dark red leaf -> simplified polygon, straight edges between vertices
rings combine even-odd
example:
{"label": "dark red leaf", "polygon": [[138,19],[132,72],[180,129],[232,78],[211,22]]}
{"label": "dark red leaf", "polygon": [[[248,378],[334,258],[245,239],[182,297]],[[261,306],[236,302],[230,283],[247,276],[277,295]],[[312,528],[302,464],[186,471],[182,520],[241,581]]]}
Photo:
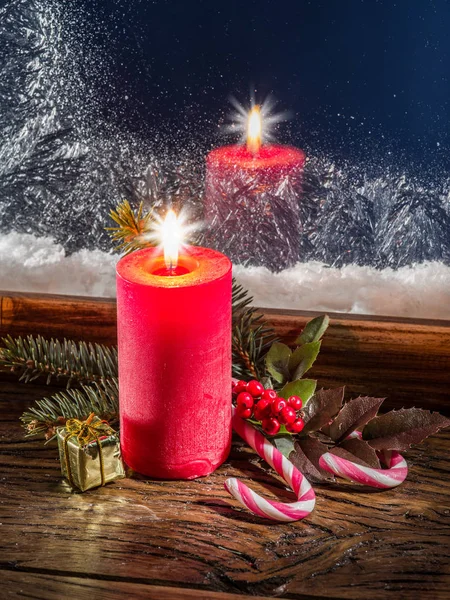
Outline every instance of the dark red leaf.
{"label": "dark red leaf", "polygon": [[396,411],[392,411],[371,420],[363,429],[363,437],[375,450],[393,450],[402,451],[406,450],[413,444],[418,444],[427,437],[435,433],[440,429],[450,426],[450,420],[436,412],[432,412],[416,408],[402,409]]}
{"label": "dark red leaf", "polygon": [[385,398],[358,397],[346,403],[330,426],[329,435],[334,441],[338,442],[344,439],[352,432],[359,429],[375,417]]}
{"label": "dark red leaf", "polygon": [[381,466],[375,450],[365,441],[358,438],[351,438],[342,442],[338,447],[344,450],[352,456],[351,461],[373,468],[380,468]]}
{"label": "dark red leaf", "polygon": [[305,427],[302,433],[308,433],[317,431],[327,424],[339,411],[342,405],[344,394],[344,387],[328,390],[323,389],[317,392],[307,403],[303,411],[304,413]]}
{"label": "dark red leaf", "polygon": [[294,450],[289,457],[291,461],[311,482],[316,482],[333,481],[334,477],[319,466],[319,460],[322,455],[328,451],[328,447],[315,438],[308,436],[297,440],[294,445]]}

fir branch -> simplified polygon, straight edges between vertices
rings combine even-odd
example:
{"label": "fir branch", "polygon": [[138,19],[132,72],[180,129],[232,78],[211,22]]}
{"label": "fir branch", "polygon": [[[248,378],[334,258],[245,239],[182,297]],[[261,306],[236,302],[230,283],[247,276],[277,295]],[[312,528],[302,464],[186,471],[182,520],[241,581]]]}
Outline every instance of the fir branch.
{"label": "fir branch", "polygon": [[277,339],[274,332],[263,319],[263,315],[257,313],[257,309],[251,306],[252,298],[242,286],[233,279],[232,302],[233,323],[232,328],[232,372],[234,377],[241,379],[261,379],[266,376],[265,356],[272,344]]}
{"label": "fir branch", "polygon": [[2,339],[4,347],[0,348],[0,369],[9,370],[18,374],[21,381],[27,382],[35,380],[40,376],[46,376],[48,385],[53,378],[67,378],[67,388],[74,381],[85,384],[105,379],[118,378],[118,368],[117,349],[95,344],[65,340],[61,342],[57,340],[48,340],[40,336],[34,337],[30,335],[25,339],[19,337],[14,339],[10,335]]}
{"label": "fir branch", "polygon": [[136,250],[153,245],[149,240],[144,237],[148,232],[151,220],[153,219],[153,215],[152,211],[144,213],[144,206],[143,202],[140,203],[136,213],[127,200],[125,200],[117,206],[115,210],[111,210],[110,217],[117,223],[117,227],[110,227],[104,228],[108,231],[111,238],[116,245],[115,250],[121,253],[128,254]]}
{"label": "fir branch", "polygon": [[44,434],[48,442],[56,436],[56,427],[65,425],[67,418],[77,418],[84,421],[92,411],[102,419],[107,421],[111,425],[117,427],[119,413],[118,394],[118,378],[114,378],[91,385],[84,385],[79,389],[74,389],[63,391],[36,401],[34,405],[20,417],[27,432],[27,437]]}

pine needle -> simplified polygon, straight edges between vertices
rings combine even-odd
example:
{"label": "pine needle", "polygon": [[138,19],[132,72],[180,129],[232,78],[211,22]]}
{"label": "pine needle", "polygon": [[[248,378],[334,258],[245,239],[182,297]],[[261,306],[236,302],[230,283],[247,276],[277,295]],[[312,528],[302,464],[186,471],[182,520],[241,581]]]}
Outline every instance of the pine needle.
{"label": "pine needle", "polygon": [[67,419],[71,418],[86,419],[92,411],[99,417],[106,421],[114,427],[118,426],[119,411],[118,396],[118,378],[113,378],[106,381],[99,382],[92,385],[84,385],[79,389],[70,389],[36,401],[33,406],[20,417],[27,433],[27,437],[40,435],[44,435],[48,442],[55,437],[57,426],[64,426]]}
{"label": "pine needle", "polygon": [[265,356],[273,342],[277,340],[275,333],[264,320],[262,315],[257,313],[257,309],[251,306],[252,298],[242,286],[233,279],[232,308],[233,321],[232,330],[232,369],[233,377],[240,379],[256,379],[260,380],[266,376]]}
{"label": "pine needle", "polygon": [[68,340],[48,340],[40,336],[34,337],[30,335],[25,340],[21,337],[15,338],[8,336],[2,339],[3,346],[0,350],[0,370],[7,370],[17,373],[20,381],[29,382],[34,380],[41,376],[46,376],[48,385],[53,379],[67,379],[67,388],[75,381],[84,384],[92,382],[114,378],[118,377],[118,365],[117,350],[114,346],[110,348],[102,345]]}
{"label": "pine needle", "polygon": [[127,200],[125,200],[117,206],[115,210],[111,210],[110,217],[117,223],[118,227],[110,227],[104,228],[108,231],[111,238],[116,245],[115,250],[120,253],[127,254],[140,249],[154,245],[145,237],[148,233],[150,228],[150,223],[153,218],[153,214],[151,210],[144,214],[144,206],[143,202],[140,203],[136,213]]}

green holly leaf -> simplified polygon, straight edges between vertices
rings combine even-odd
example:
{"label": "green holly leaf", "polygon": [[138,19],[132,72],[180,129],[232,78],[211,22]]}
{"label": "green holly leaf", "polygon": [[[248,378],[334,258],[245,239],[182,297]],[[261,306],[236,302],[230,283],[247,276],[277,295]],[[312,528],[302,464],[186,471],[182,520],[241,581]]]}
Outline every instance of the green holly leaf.
{"label": "green holly leaf", "polygon": [[290,454],[294,451],[294,436],[290,435],[279,435],[272,440],[272,441],[275,446],[285,457],[289,459]]}
{"label": "green holly leaf", "polygon": [[317,383],[317,380],[304,379],[300,379],[286,384],[279,393],[279,396],[286,399],[293,395],[299,396],[302,400],[304,405],[314,395]]}
{"label": "green holly leaf", "polygon": [[264,387],[266,389],[273,389],[273,387],[272,380],[269,378],[271,377],[263,377],[260,382]]}
{"label": "green holly leaf", "polygon": [[290,379],[289,366],[288,368],[290,358],[292,353],[290,349],[287,345],[278,342],[274,342],[267,353],[265,360],[267,370],[275,381],[282,384]]}
{"label": "green holly leaf", "polygon": [[289,370],[292,375],[292,379],[295,380],[300,379],[311,367],[315,361],[320,351],[321,341],[314,341],[316,342],[307,343],[300,346],[293,352],[289,360]]}
{"label": "green holly leaf", "polygon": [[317,317],[308,322],[302,332],[296,340],[296,344],[305,344],[318,341],[322,338],[325,332],[329,325],[329,317],[326,315],[322,315],[324,316]]}

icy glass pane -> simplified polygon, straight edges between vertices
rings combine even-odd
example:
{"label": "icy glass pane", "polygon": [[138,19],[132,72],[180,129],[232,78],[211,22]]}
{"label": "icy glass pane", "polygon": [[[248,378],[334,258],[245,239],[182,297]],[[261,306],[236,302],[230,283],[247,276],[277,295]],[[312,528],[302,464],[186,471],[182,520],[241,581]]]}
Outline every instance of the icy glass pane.
{"label": "icy glass pane", "polygon": [[[187,216],[189,223],[203,225],[194,241],[212,246],[231,256],[236,278],[253,293],[255,304],[268,307],[438,318],[450,318],[450,186],[449,179],[450,15],[446,2],[375,1],[352,0],[348,3],[258,0],[216,2],[95,0],[5,0],[0,6],[0,289],[103,296],[115,295],[115,255],[105,227],[112,224],[107,214],[123,199],[163,214],[170,205]],[[306,152],[306,163],[279,170],[238,169],[212,174],[206,167],[207,153],[222,146],[245,142],[245,111],[252,102],[266,107],[263,148],[272,144],[293,146]]]}

